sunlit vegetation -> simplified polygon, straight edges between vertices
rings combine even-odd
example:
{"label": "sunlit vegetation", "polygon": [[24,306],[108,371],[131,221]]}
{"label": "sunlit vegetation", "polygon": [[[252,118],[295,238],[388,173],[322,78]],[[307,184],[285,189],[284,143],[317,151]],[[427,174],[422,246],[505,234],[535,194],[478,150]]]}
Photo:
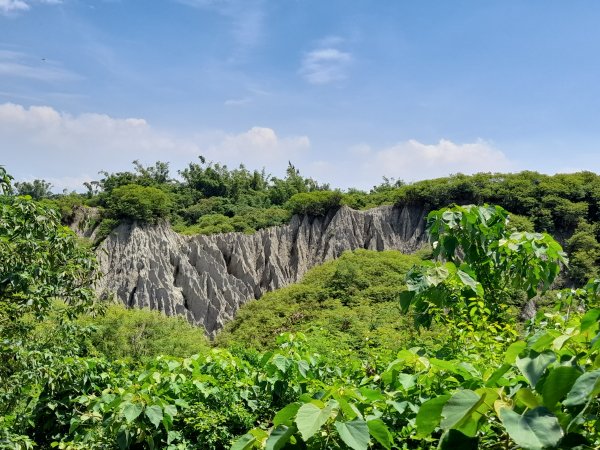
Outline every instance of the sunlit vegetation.
{"label": "sunlit vegetation", "polygon": [[259,229],[288,223],[293,214],[324,215],[346,206],[356,209],[366,209],[382,205],[417,206],[432,210],[454,204],[496,204],[511,212],[514,227],[523,231],[544,231],[553,235],[567,249],[571,262],[567,275],[572,285],[582,285],[588,278],[598,276],[596,268],[600,262],[600,176],[590,172],[549,176],[533,172],[510,174],[483,173],[470,176],[459,174],[448,177],[407,184],[399,180],[384,179],[382,183],[368,191],[352,189],[342,193],[303,175],[290,163],[284,178],[273,177],[264,171],[249,170],[243,166],[231,169],[226,166],[209,162],[202,158],[172,176],[168,163],[158,162],[147,168],[135,160],[133,171],[110,173],[101,171],[102,179],[86,184],[87,194],[68,193],[57,195],[51,193],[50,184],[42,180],[15,184],[17,193],[31,196],[59,210],[65,224],[72,222],[74,208],[86,206],[98,208],[99,218],[88,225],[97,229],[94,235],[96,244],[103,240],[120,222],[133,220],[149,222],[168,220],[177,232],[188,235],[233,232],[252,233]]}
{"label": "sunlit vegetation", "polygon": [[265,294],[260,300],[250,302],[242,307],[235,318],[215,339],[219,346],[237,348],[251,348],[261,351],[277,349],[277,337],[282,333],[303,333],[307,344],[314,351],[331,359],[342,360],[350,356],[366,356],[374,351],[379,355],[390,355],[402,348],[408,348],[418,344],[439,345],[441,341],[439,328],[418,333],[414,326],[412,316],[400,313],[399,294],[406,289],[405,280],[406,273],[416,264],[422,262],[419,257],[392,251],[379,252],[359,250],[345,253],[338,259],[328,262],[309,271],[300,283]]}
{"label": "sunlit vegetation", "polygon": [[[202,162],[181,175],[186,182],[170,182],[165,164],[147,168],[137,165],[135,173],[106,174],[102,184],[92,185],[88,196],[69,195],[50,198],[12,188],[10,176],[0,170],[0,448],[119,449],[405,449],[599,448],[600,444],[600,281],[593,281],[580,288],[550,291],[567,259],[558,242],[544,229],[562,238],[573,257],[570,266],[575,283],[597,270],[596,209],[592,193],[596,180],[591,174],[535,178],[538,174],[461,176],[410,185],[388,183],[370,193],[339,194],[307,181],[290,166],[286,180],[271,181],[261,192],[259,173],[250,189],[270,202],[254,203],[238,189],[238,204],[229,184],[214,174],[237,173]],[[350,201],[357,205],[375,197],[379,203],[426,202],[432,209],[427,222],[432,247],[415,256],[391,252],[352,251],[307,273],[302,282],[249,303],[213,344],[184,320],[97,302],[92,288],[97,276],[95,257],[60,220],[70,205],[88,204],[103,208],[102,227],[124,220],[156,221],[167,217],[183,228],[194,226],[208,233],[234,230],[248,232],[261,227],[259,221],[235,228],[237,213],[227,213],[226,204],[320,215]],[[519,302],[544,294],[548,306],[527,323],[518,322]],[[499,206],[445,206],[449,203],[482,203],[487,185],[491,196],[510,202],[515,217]],[[548,199],[532,202],[541,183]],[[146,203],[147,195],[165,200]],[[282,224],[290,215],[273,216]],[[503,182],[513,186],[503,193]]]}

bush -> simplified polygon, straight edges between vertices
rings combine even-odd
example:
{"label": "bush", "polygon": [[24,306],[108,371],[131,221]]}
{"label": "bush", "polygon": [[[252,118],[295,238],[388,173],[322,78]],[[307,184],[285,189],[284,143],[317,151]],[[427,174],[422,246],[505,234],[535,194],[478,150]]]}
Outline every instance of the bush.
{"label": "bush", "polygon": [[74,211],[77,206],[83,206],[84,202],[84,198],[80,194],[70,193],[72,194],[58,196],[52,199],[45,198],[40,201],[41,204],[48,206],[60,212],[62,224],[69,224],[73,219],[74,215]]}
{"label": "bush", "polygon": [[110,218],[105,218],[101,220],[101,221],[96,230],[95,243],[97,244],[101,242],[110,235],[110,234],[119,224],[119,220]]}
{"label": "bush", "polygon": [[514,232],[520,231],[525,232],[534,232],[535,228],[533,222],[527,217],[515,214],[509,214],[507,228],[509,231]]}
{"label": "bush", "polygon": [[[217,345],[259,350],[274,349],[275,339],[281,332],[304,333],[315,352],[342,360],[350,354],[363,355],[370,348],[374,348],[383,355],[397,350],[403,345],[413,346],[415,332],[411,317],[401,314],[398,305],[399,294],[405,289],[404,278],[409,269],[420,262],[420,258],[395,251],[378,252],[366,250],[357,250],[353,252],[346,252],[339,258],[314,268],[307,273],[301,282],[266,294],[258,300],[249,302],[241,307],[234,320],[226,325],[216,338]],[[419,345],[427,345],[431,348],[435,347],[434,337],[440,332],[436,330],[422,330]],[[445,340],[445,335],[436,345]]]}
{"label": "bush", "polygon": [[96,317],[83,316],[78,320],[81,324],[91,326],[94,330],[89,337],[93,347],[110,359],[131,358],[136,361],[143,361],[164,354],[180,357],[185,357],[206,351],[209,346],[208,341],[202,329],[191,325],[181,317],[169,317],[159,312],[146,309],[128,309],[121,305],[110,305],[104,315]]}
{"label": "bush", "polygon": [[197,203],[188,207],[181,211],[181,216],[189,223],[195,223],[203,216],[211,214],[224,214],[227,210],[227,204],[229,203],[227,199],[222,197],[213,197],[202,199]]}
{"label": "bush", "polygon": [[153,222],[160,218],[164,218],[169,214],[171,206],[171,200],[168,194],[155,187],[131,184],[114,188],[107,200],[109,216],[115,218],[137,220],[147,222]]}
{"label": "bush", "polygon": [[233,232],[236,231],[232,223],[232,219],[221,214],[210,214],[201,217],[198,223],[193,225],[187,226],[184,224],[178,224],[172,228],[177,232],[186,235],[206,234],[207,235],[221,233]]}
{"label": "bush", "polygon": [[330,210],[339,208],[342,203],[342,195],[340,191],[312,191],[314,192],[301,193],[293,195],[287,203],[286,206],[293,214],[317,216],[325,216]]}
{"label": "bush", "polygon": [[600,261],[600,245],[596,238],[596,228],[592,225],[581,219],[572,236],[567,241],[567,248],[570,254],[569,276],[577,285],[583,285],[585,281],[598,276],[598,261]]}

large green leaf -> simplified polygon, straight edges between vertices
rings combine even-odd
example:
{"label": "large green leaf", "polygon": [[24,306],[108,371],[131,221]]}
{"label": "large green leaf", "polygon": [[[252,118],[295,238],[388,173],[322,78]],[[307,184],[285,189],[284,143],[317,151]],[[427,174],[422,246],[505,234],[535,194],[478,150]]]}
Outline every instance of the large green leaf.
{"label": "large green leaf", "polygon": [[[458,277],[463,284],[468,287],[479,297],[484,297],[484,290],[481,284],[473,278],[473,276],[464,270],[458,270],[457,273]],[[468,266],[465,265],[465,269],[468,269]]]}
{"label": "large green leaf", "polygon": [[401,310],[403,313],[407,313],[409,309],[411,303],[415,296],[415,292],[413,291],[408,291],[408,290],[400,293],[400,304]]}
{"label": "large green leaf", "polygon": [[143,405],[139,403],[124,402],[125,406],[123,409],[123,414],[128,424],[133,421],[142,413],[143,409]]}
{"label": "large green leaf", "polygon": [[300,407],[300,403],[296,402],[287,405],[274,415],[273,422],[274,426],[282,425],[288,422],[292,418],[296,415]]}
{"label": "large green leaf", "polygon": [[547,367],[555,361],[556,357],[554,353],[550,351],[546,351],[541,353],[531,350],[528,355],[522,358],[517,358],[516,363],[517,366],[521,372],[527,379],[532,386],[535,387],[537,383],[544,373]]}
{"label": "large green leaf", "polygon": [[370,435],[374,438],[385,448],[389,450],[391,447],[393,438],[388,428],[385,424],[381,419],[375,419],[367,421],[367,425],[369,430]]}
{"label": "large green leaf", "polygon": [[443,407],[450,398],[450,395],[444,395],[442,396],[436,397],[429,400],[420,405],[416,418],[416,423],[417,431],[419,436],[428,436],[439,426]]}
{"label": "large green leaf", "polygon": [[541,398],[529,388],[519,388],[512,399],[517,405],[524,406],[530,409],[533,409],[543,405],[543,403]]}
{"label": "large green leaf", "polygon": [[469,420],[471,414],[479,405],[482,401],[482,397],[471,390],[461,390],[454,394],[443,406],[441,414],[442,418],[440,425],[441,428],[445,430],[459,426],[463,420]]}
{"label": "large green leaf", "polygon": [[306,403],[299,408],[296,415],[296,424],[301,435],[304,441],[306,441],[312,437],[325,423],[331,415],[333,409],[333,405],[330,401],[324,408],[320,408],[313,403]]}
{"label": "large green leaf", "polygon": [[556,446],[563,436],[563,431],[556,416],[545,408],[539,407],[520,415],[508,408],[502,408],[500,411],[500,418],[511,439],[518,445],[529,450],[541,450],[545,448]]}
{"label": "large green leaf", "polygon": [[503,377],[512,367],[512,365],[506,363],[501,366],[501,367],[494,371],[490,377],[486,380],[485,385],[487,387],[492,387],[496,386]]}
{"label": "large green leaf", "polygon": [[479,439],[467,436],[458,430],[450,429],[445,432],[442,436],[439,444],[438,449],[443,450],[478,450],[478,440]]}
{"label": "large green leaf", "polygon": [[414,387],[416,383],[416,376],[414,375],[403,373],[399,373],[397,379],[399,383],[400,383],[404,390],[408,391]]}
{"label": "large green leaf", "polygon": [[265,450],[279,450],[283,448],[289,440],[289,439],[298,429],[294,426],[288,427],[284,425],[281,425],[274,428],[271,432],[269,437],[266,442]]}
{"label": "large green leaf", "polygon": [[256,438],[251,434],[247,433],[236,440],[231,446],[230,450],[249,450],[253,448],[256,442]]}
{"label": "large green leaf", "polygon": [[449,267],[454,267],[453,263],[447,263],[443,266],[435,266],[428,269],[425,276],[429,284],[433,286],[436,286],[444,281],[449,277],[450,273]]}
{"label": "large green leaf", "polygon": [[287,371],[292,365],[293,364],[291,360],[282,355],[279,354],[274,356],[272,361],[275,366],[283,373],[286,373]]}
{"label": "large green leaf", "polygon": [[600,309],[591,309],[581,318],[580,327],[580,331],[582,332],[586,331],[594,325],[600,320]]}
{"label": "large green leaf", "polygon": [[520,353],[527,347],[527,343],[523,341],[518,341],[511,344],[506,351],[505,354],[504,362],[508,364],[513,364]]}
{"label": "large green leaf", "polygon": [[567,396],[566,400],[562,403],[566,406],[577,406],[586,403],[591,396],[600,393],[600,368],[591,372],[585,373],[576,380]]}
{"label": "large green leaf", "polygon": [[118,432],[117,437],[117,444],[120,450],[125,450],[129,448],[131,443],[131,432],[127,429],[122,429]]}
{"label": "large green leaf", "polygon": [[463,434],[469,437],[475,437],[479,428],[479,423],[481,420],[493,407],[494,402],[498,399],[499,394],[497,389],[487,388],[480,388],[475,391],[476,394],[481,396],[481,400],[474,410],[454,428],[458,430]]}
{"label": "large green leaf", "polygon": [[357,419],[347,422],[343,422],[335,421],[335,427],[344,443],[354,450],[367,450],[369,445],[370,437],[368,425],[364,420]]}
{"label": "large green leaf", "polygon": [[148,407],[145,409],[145,414],[153,425],[158,428],[163,418],[163,411],[161,407],[157,405],[153,405]]}
{"label": "large green leaf", "polygon": [[542,391],[542,395],[545,406],[551,409],[569,392],[574,384],[581,374],[575,367],[569,366],[561,366],[551,371],[543,384]]}

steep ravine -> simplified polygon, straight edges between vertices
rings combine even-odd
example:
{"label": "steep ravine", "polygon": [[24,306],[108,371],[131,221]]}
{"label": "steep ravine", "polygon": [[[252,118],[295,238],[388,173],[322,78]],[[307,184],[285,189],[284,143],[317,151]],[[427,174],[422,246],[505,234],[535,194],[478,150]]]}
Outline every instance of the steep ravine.
{"label": "steep ravine", "polygon": [[360,248],[378,250],[396,249],[407,252],[415,251],[424,240],[424,217],[426,212],[423,208],[383,206],[366,211],[358,211],[343,207],[323,217],[294,216],[288,225],[260,230],[254,234],[230,233],[207,236],[182,236],[173,231],[167,223],[155,225],[121,224],[100,246],[97,252],[103,276],[98,288],[102,295],[114,294],[125,304],[131,307],[148,307],[164,311],[167,315],[184,314],[191,323],[204,326],[208,334],[212,335],[234,316],[239,307],[248,300],[258,298],[264,293],[298,281],[309,269],[330,259],[337,258],[342,252]]}

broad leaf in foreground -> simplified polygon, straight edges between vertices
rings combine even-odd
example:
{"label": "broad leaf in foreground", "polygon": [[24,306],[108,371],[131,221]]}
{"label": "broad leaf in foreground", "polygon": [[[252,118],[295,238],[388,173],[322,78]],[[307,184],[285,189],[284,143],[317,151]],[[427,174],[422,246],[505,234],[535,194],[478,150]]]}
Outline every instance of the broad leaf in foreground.
{"label": "broad leaf in foreground", "polygon": [[557,417],[552,414],[546,408],[541,407],[528,411],[522,415],[520,415],[507,407],[500,410],[500,418],[511,439],[518,445],[529,450],[541,450],[545,448],[556,446],[563,436],[563,432],[558,421]]}
{"label": "broad leaf in foreground", "polygon": [[306,441],[312,437],[330,417],[334,405],[330,402],[322,409],[312,403],[308,403],[301,406],[298,410],[296,417],[296,424],[300,433],[301,433],[303,440]]}
{"label": "broad leaf in foreground", "polygon": [[370,438],[369,429],[366,422],[364,420],[356,419],[349,422],[335,422],[335,427],[344,443],[354,450],[367,450],[369,445]]}

